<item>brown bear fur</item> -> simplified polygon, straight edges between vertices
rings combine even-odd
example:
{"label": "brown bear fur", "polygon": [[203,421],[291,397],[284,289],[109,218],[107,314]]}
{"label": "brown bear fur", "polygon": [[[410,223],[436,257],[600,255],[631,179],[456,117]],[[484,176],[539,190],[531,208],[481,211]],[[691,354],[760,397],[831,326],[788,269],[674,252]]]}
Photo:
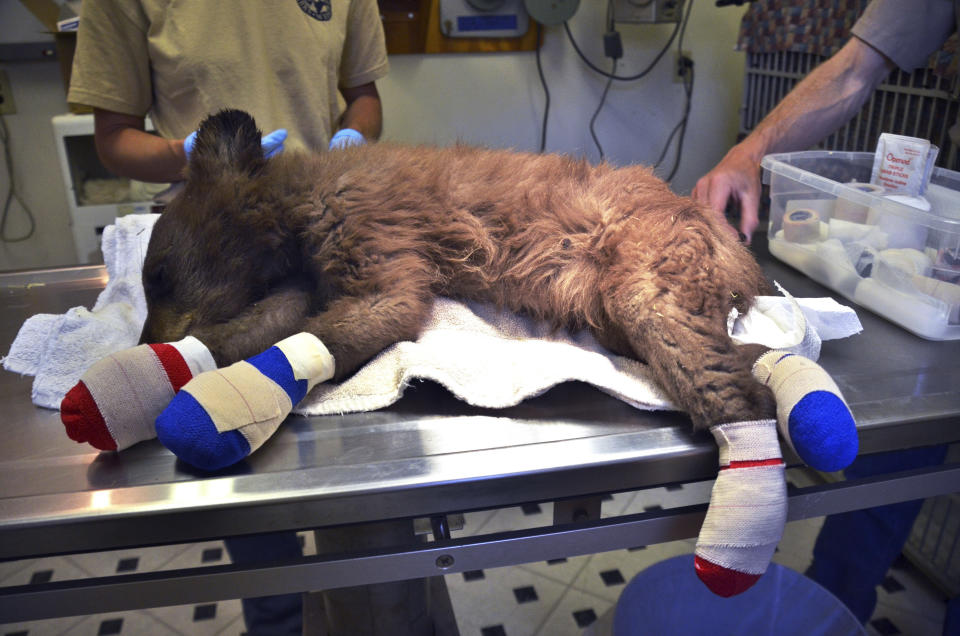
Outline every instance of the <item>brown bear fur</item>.
{"label": "brown bear fur", "polygon": [[733,306],[745,311],[769,287],[751,254],[710,212],[687,197],[677,196],[645,166],[616,168],[567,157],[465,147],[413,147],[381,143],[316,154],[288,151],[266,161],[255,122],[242,111],[222,111],[203,122],[190,162],[185,188],[156,221],[142,273],[149,310],[141,342],[173,341],[192,333],[208,346],[220,366],[246,358],[299,331],[310,331],[324,342],[336,359],[336,379],[343,379],[388,345],[417,337],[433,298],[440,296],[487,302],[571,329],[589,328],[607,348],[647,362],[654,377],[699,428],[727,422],[775,417],[774,397],[749,372],[762,347],[734,345],[727,333],[726,319]]}

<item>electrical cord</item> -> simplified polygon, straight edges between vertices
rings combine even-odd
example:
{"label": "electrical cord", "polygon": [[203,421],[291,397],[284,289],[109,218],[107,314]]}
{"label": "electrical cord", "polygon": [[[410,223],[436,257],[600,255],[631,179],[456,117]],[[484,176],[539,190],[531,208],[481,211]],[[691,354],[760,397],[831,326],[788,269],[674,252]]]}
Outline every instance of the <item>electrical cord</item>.
{"label": "electrical cord", "polygon": [[609,73],[599,68],[589,60],[579,47],[575,40],[569,27],[569,23],[565,20],[564,28],[569,39],[577,54],[590,69],[601,75],[617,81],[632,81],[643,78],[655,67],[663,56],[669,49],[680,29],[681,21],[677,22],[668,40],[664,46],[649,65],[643,70],[636,74],[628,76],[619,76],[613,73]]}
{"label": "electrical cord", "polygon": [[684,78],[684,83],[686,95],[684,113],[680,121],[671,132],[655,165],[654,169],[658,168],[662,162],[670,146],[671,142],[679,130],[680,134],[677,145],[677,150],[672,168],[668,176],[663,180],[670,182],[675,175],[678,169],[681,157],[683,144],[687,127],[691,103],[691,98],[694,81],[694,69],[691,67],[687,69],[687,74]]}
{"label": "electrical cord", "polygon": [[604,43],[605,55],[612,59],[612,67],[598,105],[589,122],[589,131],[599,153],[600,162],[605,159],[605,154],[595,129],[595,123],[604,105],[613,80],[611,76],[615,76],[618,60],[622,55],[622,45],[618,34],[615,30],[613,15],[613,0],[608,0],[605,19],[606,25],[606,32],[604,36]]}
{"label": "electrical cord", "polygon": [[683,115],[680,121],[671,132],[666,141],[660,156],[654,165],[654,169],[658,168],[663,161],[674,137],[679,133],[677,148],[672,169],[665,180],[670,182],[678,170],[682,154],[682,150],[690,114],[695,76],[693,63],[686,64],[687,59],[683,54],[682,44],[689,19],[692,12],[693,0],[688,0],[689,4],[681,22],[680,35],[678,42],[678,50],[679,58],[684,65],[683,82],[685,94],[685,102]]}
{"label": "electrical cord", "polygon": [[[0,241],[8,243],[20,242],[29,239],[34,233],[36,226],[34,215],[27,204],[22,200],[15,187],[12,154],[10,148],[10,137],[5,118],[0,114],[0,140],[4,148],[4,155],[9,185],[0,217]],[[29,223],[29,230],[22,236],[12,238],[7,235],[7,225],[11,208],[11,203],[15,200],[19,203],[25,214]]]}
{"label": "electrical cord", "polygon": [[546,147],[547,129],[548,119],[550,104],[550,94],[542,66],[541,58],[542,36],[542,25],[537,21],[537,31],[536,64],[539,76],[545,95],[545,103],[542,124],[540,147],[539,152],[543,153]]}
{"label": "electrical cord", "polygon": [[[599,152],[599,157],[602,162],[605,156],[604,151],[596,133],[594,126],[597,118],[604,104],[613,81],[612,77],[608,77],[607,81],[600,100],[596,109],[590,120],[589,130],[595,144]],[[617,59],[613,59],[612,66],[611,75],[615,74],[617,65]]]}

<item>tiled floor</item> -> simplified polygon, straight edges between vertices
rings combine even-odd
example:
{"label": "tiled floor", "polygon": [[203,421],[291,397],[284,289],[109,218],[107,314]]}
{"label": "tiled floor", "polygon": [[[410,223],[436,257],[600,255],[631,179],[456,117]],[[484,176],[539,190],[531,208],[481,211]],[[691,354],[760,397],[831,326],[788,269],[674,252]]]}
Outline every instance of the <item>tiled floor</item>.
{"label": "tiled floor", "polygon": [[[449,575],[447,583],[462,636],[563,636],[581,634],[587,629],[600,631],[603,614],[613,607],[625,585],[641,570],[661,560],[693,551],[693,540],[530,564]],[[239,600],[14,624],[0,624],[0,636],[144,634],[151,635],[238,635],[244,632]],[[196,544],[0,563],[0,586],[91,576],[226,563],[229,559],[221,542]],[[946,599],[904,559],[892,568],[879,592],[879,605],[866,630],[872,636],[940,636]],[[711,481],[674,488],[661,488],[617,495],[603,502],[602,515],[610,516],[640,512],[657,506],[665,508],[705,501],[710,493]],[[550,524],[552,517],[551,503],[467,514],[464,528],[453,535],[471,535]],[[774,561],[801,572],[809,565],[813,543],[823,519],[812,519],[789,524]],[[313,554],[312,533],[303,533],[304,551]],[[790,480],[805,486],[805,475],[790,470]]]}

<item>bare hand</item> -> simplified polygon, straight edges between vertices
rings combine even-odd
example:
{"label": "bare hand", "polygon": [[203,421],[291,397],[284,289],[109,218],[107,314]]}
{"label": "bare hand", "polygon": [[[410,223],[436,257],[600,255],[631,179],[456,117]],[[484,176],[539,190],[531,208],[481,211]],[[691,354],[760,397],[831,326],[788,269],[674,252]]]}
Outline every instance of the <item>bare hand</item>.
{"label": "bare hand", "polygon": [[[726,225],[724,214],[727,203],[732,201],[739,204],[740,212],[740,231],[745,237],[745,241],[749,243],[753,232],[759,224],[758,213],[761,188],[758,163],[734,147],[711,171],[698,180],[691,194],[694,199],[709,206]],[[728,225],[732,231],[737,231]]]}

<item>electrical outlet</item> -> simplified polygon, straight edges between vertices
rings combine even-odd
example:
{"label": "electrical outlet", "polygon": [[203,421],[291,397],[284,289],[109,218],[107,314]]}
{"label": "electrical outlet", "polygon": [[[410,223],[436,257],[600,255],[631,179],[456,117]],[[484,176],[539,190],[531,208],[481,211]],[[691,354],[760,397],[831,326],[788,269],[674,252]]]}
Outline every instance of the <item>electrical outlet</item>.
{"label": "electrical outlet", "polygon": [[5,70],[0,69],[0,115],[15,114],[16,110],[12,91],[7,74]]}
{"label": "electrical outlet", "polygon": [[673,78],[675,83],[683,83],[685,75],[692,66],[693,63],[691,53],[688,51],[675,52],[674,65],[674,73]]}

